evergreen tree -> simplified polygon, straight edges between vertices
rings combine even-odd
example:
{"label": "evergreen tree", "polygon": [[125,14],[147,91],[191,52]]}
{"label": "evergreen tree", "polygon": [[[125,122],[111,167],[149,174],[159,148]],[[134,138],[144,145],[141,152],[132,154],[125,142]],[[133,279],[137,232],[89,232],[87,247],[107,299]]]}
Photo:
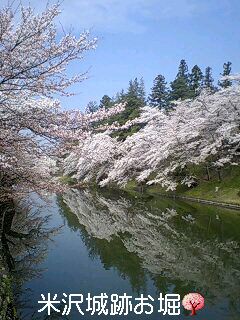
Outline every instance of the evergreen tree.
{"label": "evergreen tree", "polygon": [[115,97],[112,99],[114,103],[121,103],[126,101],[126,94],[123,89],[121,91],[116,93]]}
{"label": "evergreen tree", "polygon": [[190,88],[189,81],[188,67],[185,60],[182,59],[179,66],[177,75],[175,80],[172,82],[171,83],[170,100],[174,100],[183,99],[181,100],[187,99],[192,97],[192,93]]}
{"label": "evergreen tree", "polygon": [[85,111],[87,113],[92,113],[97,111],[98,109],[98,105],[96,101],[90,101],[87,105]]}
{"label": "evergreen tree", "polygon": [[139,98],[144,106],[146,103],[146,95],[145,86],[143,78],[140,79],[139,88]]}
{"label": "evergreen tree", "polygon": [[145,104],[145,91],[143,79],[140,80],[140,84],[137,78],[133,79],[135,80],[130,80],[129,85],[126,96],[126,99],[128,103],[131,107],[134,107],[139,108],[144,106]]}
{"label": "evergreen tree", "polygon": [[192,92],[193,97],[196,97],[200,92],[203,85],[203,74],[200,68],[196,65],[192,68],[190,76],[190,88]]}
{"label": "evergreen tree", "polygon": [[209,90],[213,92],[217,91],[216,90],[215,86],[214,85],[214,80],[212,76],[212,71],[211,67],[207,67],[205,71],[205,74],[203,82],[203,86],[204,88]]}
{"label": "evergreen tree", "polygon": [[136,77],[134,80],[130,80],[129,83],[129,85],[127,91],[127,96],[130,100],[130,98],[135,99],[139,98],[138,97],[138,93],[139,87],[138,79]]}
{"label": "evergreen tree", "polygon": [[[220,75],[225,76],[229,76],[231,72],[231,67],[232,63],[230,62],[226,62],[228,63],[224,63],[223,68],[223,73]],[[220,80],[218,83],[219,86],[223,88],[226,88],[232,85],[232,82],[230,80],[224,79],[226,80]]]}
{"label": "evergreen tree", "polygon": [[158,107],[160,109],[166,109],[168,106],[168,98],[167,83],[164,76],[160,74],[154,79],[153,86],[151,89],[151,92],[148,99],[150,106],[154,107]]}
{"label": "evergreen tree", "polygon": [[177,75],[177,78],[181,78],[181,77],[186,79],[187,81],[188,79],[188,67],[186,62],[183,58],[180,62]]}
{"label": "evergreen tree", "polygon": [[107,109],[111,107],[112,106],[112,102],[111,98],[107,95],[104,95],[100,101],[99,108],[103,108],[103,107]]}
{"label": "evergreen tree", "polygon": [[[126,102],[126,106],[124,111],[121,114],[114,117],[115,121],[117,121],[121,124],[125,123],[126,121],[134,119],[140,115],[140,108],[144,106],[145,104],[145,90],[144,83],[143,79],[140,79],[140,83],[136,77],[134,80],[130,80],[128,88],[126,93],[124,93],[123,89],[121,92],[117,94],[115,101],[116,102]],[[128,134],[128,132],[125,133]]]}
{"label": "evergreen tree", "polygon": [[[125,102],[126,104],[124,111],[117,115],[113,116],[110,120],[108,118],[108,123],[110,124],[116,121],[121,125],[125,123],[129,120],[133,120],[140,115],[140,108],[145,105],[145,91],[144,82],[141,77],[140,83],[136,77],[134,80],[130,80],[128,88],[126,93],[122,90],[116,94],[114,101],[116,103],[120,103]],[[111,135],[119,138],[117,139],[124,140],[128,136],[138,131],[142,127],[139,125],[134,125],[128,129],[116,132]]]}

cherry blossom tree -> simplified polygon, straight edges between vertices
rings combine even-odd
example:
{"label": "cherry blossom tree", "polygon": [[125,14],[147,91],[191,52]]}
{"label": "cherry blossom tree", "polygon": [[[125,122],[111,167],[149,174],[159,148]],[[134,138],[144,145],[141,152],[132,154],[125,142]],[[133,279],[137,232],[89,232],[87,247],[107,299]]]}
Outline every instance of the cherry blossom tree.
{"label": "cherry blossom tree", "polygon": [[74,177],[79,180],[83,180],[84,182],[101,181],[103,177],[107,177],[107,175],[113,166],[117,156],[119,156],[121,151],[118,148],[118,142],[116,138],[111,138],[108,134],[104,133],[97,133],[99,134],[94,134],[85,139],[83,144],[78,145],[70,154],[64,161],[65,174],[74,174]]}
{"label": "cherry blossom tree", "polygon": [[64,153],[76,142],[84,138],[92,127],[92,123],[105,119],[124,109],[122,105],[114,107],[108,111],[102,109],[97,112],[85,115],[78,110],[66,111],[61,110],[60,103],[56,98],[56,94],[69,96],[68,87],[86,78],[85,74],[68,75],[67,68],[71,61],[83,58],[84,53],[96,47],[96,39],[91,39],[88,31],[82,33],[77,37],[69,33],[64,33],[60,39],[54,19],[60,14],[60,8],[57,4],[47,8],[40,14],[35,14],[32,8],[19,5],[16,11],[12,5],[0,9],[0,193],[2,199],[23,194],[28,191],[49,190],[54,186],[58,189],[58,183],[52,179],[55,169],[55,163],[58,156]]}
{"label": "cherry blossom tree", "polygon": [[[157,183],[168,190],[174,190],[180,184],[190,186],[198,182],[193,170],[195,166],[205,165],[206,169],[211,168],[218,172],[219,178],[221,180],[221,167],[239,165],[240,141],[240,93],[239,76],[230,76],[235,81],[235,85],[218,91],[213,94],[208,91],[203,91],[195,100],[175,101],[175,107],[172,111],[166,112],[153,108],[143,107],[141,117],[125,123],[124,128],[114,124],[105,133],[110,137],[101,140],[100,154],[104,160],[105,174],[102,173],[103,167],[99,166],[101,173],[101,179],[98,179],[100,185],[104,186],[110,183],[116,183],[124,186],[130,179],[135,179],[140,183],[152,184]],[[142,123],[142,129],[130,136],[124,141],[114,141],[114,147],[111,152],[111,157],[108,157],[109,149],[108,142],[112,141],[111,132],[124,129],[136,123]],[[85,161],[81,157],[81,165],[76,168],[76,177],[80,179],[92,170],[97,170],[96,163]],[[97,149],[93,149],[88,142],[84,146],[84,152],[88,158],[92,158]],[[101,139],[100,135],[92,139]]]}

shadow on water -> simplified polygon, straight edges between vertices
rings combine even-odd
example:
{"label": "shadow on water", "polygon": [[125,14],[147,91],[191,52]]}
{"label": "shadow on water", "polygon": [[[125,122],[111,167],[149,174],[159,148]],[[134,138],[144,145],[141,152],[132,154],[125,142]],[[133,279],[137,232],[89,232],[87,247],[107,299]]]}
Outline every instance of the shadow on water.
{"label": "shadow on water", "polygon": [[[38,267],[45,258],[47,254],[48,247],[47,242],[59,232],[62,227],[52,228],[48,227],[50,215],[43,215],[39,213],[47,206],[39,199],[36,201],[32,202],[33,199],[29,199],[16,204],[11,201],[3,204],[0,209],[2,214],[1,239],[2,252],[1,253],[4,263],[5,268],[7,269],[14,287],[14,300],[17,305],[17,309],[24,308],[28,302],[28,298],[27,300],[22,299],[25,293],[23,287],[24,283],[35,278],[39,278],[44,270]],[[31,295],[31,290],[27,290],[27,296]],[[13,313],[9,319],[15,319],[15,315]]]}
{"label": "shadow on water", "polygon": [[[50,253],[40,251],[43,261],[46,254],[48,257],[43,264],[47,271],[40,271],[47,279],[49,288],[57,292],[67,284],[69,289],[74,288],[74,279],[81,282],[82,291],[87,292],[88,288],[101,289],[109,294],[125,292],[137,296],[142,293],[149,294],[156,297],[159,293],[178,293],[182,297],[189,292],[199,292],[205,297],[207,306],[200,314],[206,319],[237,319],[240,311],[239,295],[240,289],[240,213],[232,210],[153,197],[144,199],[134,199],[121,194],[72,189],[57,199],[56,205],[58,210],[53,213],[59,216],[59,222],[64,223],[63,234],[55,237],[56,244],[60,247],[64,245],[64,250],[60,252],[63,257],[59,258],[58,248],[51,248]],[[33,258],[30,264],[34,272],[28,271],[28,263],[23,263],[21,259],[17,258],[21,270],[33,278],[41,259]],[[22,284],[26,289],[26,284],[39,295],[41,285],[40,280],[34,284],[23,276]],[[88,275],[92,272],[96,273],[96,277],[106,277],[102,287]],[[159,314],[155,312],[154,317],[132,316],[128,319],[150,319],[159,318]],[[111,287],[114,282],[118,283],[119,292],[111,292]],[[46,250],[48,240],[40,237],[40,241]],[[64,280],[57,277],[64,273]],[[73,315],[72,320],[79,317]],[[59,260],[56,266],[56,256]],[[62,281],[62,286],[58,283]]]}

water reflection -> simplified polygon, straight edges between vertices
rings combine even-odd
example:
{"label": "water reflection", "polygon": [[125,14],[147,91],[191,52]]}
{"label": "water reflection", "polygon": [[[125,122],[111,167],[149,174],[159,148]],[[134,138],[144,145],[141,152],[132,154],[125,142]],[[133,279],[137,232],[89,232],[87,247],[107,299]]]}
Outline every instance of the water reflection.
{"label": "water reflection", "polygon": [[[240,237],[239,233],[240,223],[240,217],[238,213],[224,209],[211,208],[206,206],[190,205],[168,201],[167,207],[163,199],[135,200],[116,195],[106,195],[96,192],[73,190],[69,190],[59,202],[70,228],[80,228],[82,238],[92,258],[100,257],[105,269],[115,268],[123,278],[128,278],[134,290],[142,293],[146,288],[146,276],[149,275],[154,282],[157,291],[165,293],[172,291],[183,295],[189,291],[199,291],[213,304],[223,300],[229,310],[235,315],[239,308],[240,276]],[[77,217],[77,222],[73,217],[72,213]]]}
{"label": "water reflection", "polygon": [[[41,263],[45,260],[48,253],[48,241],[60,232],[61,227],[49,228],[49,223],[51,216],[49,213],[50,206],[50,202],[46,203],[39,198],[33,195],[33,199],[27,199],[19,203],[14,207],[10,204],[4,215],[2,233],[3,257],[4,257],[6,266],[10,272],[12,277],[12,281],[14,285],[14,298],[16,309],[22,309],[29,305],[29,298],[31,295],[31,290],[28,288],[26,289],[22,286],[27,282],[41,277],[44,270],[40,267]],[[28,319],[37,319],[35,316],[34,318],[31,311]],[[45,215],[41,213],[45,211]]]}
{"label": "water reflection", "polygon": [[[202,293],[207,301],[207,307],[201,311],[199,319],[237,320],[240,306],[239,300],[240,284],[240,213],[236,211],[193,204],[155,197],[135,198],[119,192],[102,192],[72,189],[60,197],[51,199],[51,203],[40,209],[38,205],[34,210],[27,210],[16,216],[12,222],[12,232],[7,231],[9,250],[15,265],[13,273],[17,283],[16,292],[21,319],[65,319],[58,314],[51,317],[38,313],[38,301],[41,293],[45,294],[49,292],[58,294],[60,299],[63,292],[68,294],[81,292],[84,296],[90,291],[93,296],[105,291],[109,295],[116,293],[120,294],[124,292],[135,297],[141,294],[151,294],[155,299],[160,291],[164,294],[173,292],[182,295],[195,291]],[[156,311],[153,315],[131,315],[127,319],[161,319],[161,315]],[[69,319],[74,320],[80,318],[76,309]],[[85,319],[99,319],[99,316],[84,315]],[[13,238],[14,235],[28,234],[28,237]],[[49,222],[48,212],[52,212],[52,218]],[[57,227],[62,224],[61,233]],[[54,243],[48,240],[54,238]],[[167,315],[163,319],[170,319]]]}

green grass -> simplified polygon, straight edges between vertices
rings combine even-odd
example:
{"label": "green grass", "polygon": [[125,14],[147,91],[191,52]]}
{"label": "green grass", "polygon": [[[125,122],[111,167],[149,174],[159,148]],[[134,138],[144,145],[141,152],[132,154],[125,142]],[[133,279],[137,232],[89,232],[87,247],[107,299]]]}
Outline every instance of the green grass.
{"label": "green grass", "polygon": [[[132,196],[137,197],[147,197],[150,195],[158,194],[165,195],[163,194],[171,195],[175,194],[179,195],[225,203],[232,204],[240,205],[240,167],[232,167],[224,169],[221,171],[222,179],[220,182],[215,171],[211,172],[211,180],[207,182],[205,174],[204,167],[196,167],[195,172],[196,176],[199,177],[197,186],[190,188],[185,186],[181,186],[174,192],[167,192],[159,185],[146,186],[148,185],[139,186],[134,179],[127,183],[127,185],[122,189]],[[77,180],[69,176],[63,176],[58,179],[64,184],[75,185],[79,182]],[[119,187],[113,185],[108,188],[113,189],[119,189]],[[95,183],[89,186],[93,187],[98,188]]]}
{"label": "green grass", "polygon": [[78,183],[77,179],[73,178],[70,176],[61,176],[60,178],[59,176],[59,181],[63,184],[70,185],[74,185]]}
{"label": "green grass", "polygon": [[232,204],[240,204],[240,168],[234,167],[225,171],[222,181],[219,181],[215,179],[211,181],[203,181],[196,187],[188,190],[183,193],[188,196],[221,202],[224,202]]}
{"label": "green grass", "polygon": [[[235,204],[240,205],[240,167],[232,167],[227,169],[222,170],[222,181],[218,181],[217,175],[212,174],[212,179],[209,181],[203,178],[203,174],[201,174],[201,169],[199,169],[199,177],[200,175],[198,186],[190,188],[181,186],[174,192],[166,192],[160,185],[144,186],[143,194],[164,194],[173,195],[173,194],[208,200],[225,203],[231,204]],[[137,195],[141,189],[133,179],[126,185],[125,190],[133,195]]]}

